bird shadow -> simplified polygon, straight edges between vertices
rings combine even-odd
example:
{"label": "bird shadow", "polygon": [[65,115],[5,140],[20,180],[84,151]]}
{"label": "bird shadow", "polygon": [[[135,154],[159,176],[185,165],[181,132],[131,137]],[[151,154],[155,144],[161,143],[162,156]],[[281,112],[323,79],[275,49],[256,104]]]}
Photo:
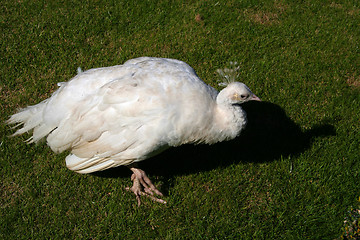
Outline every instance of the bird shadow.
{"label": "bird shadow", "polygon": [[[241,106],[247,112],[248,124],[240,136],[231,141],[223,142],[212,145],[185,145],[175,148],[171,148],[160,154],[150,159],[139,163],[139,167],[152,176],[157,176],[163,179],[163,183],[162,190],[166,193],[172,185],[172,179],[178,175],[184,175],[211,170],[216,168],[229,166],[229,165],[244,162],[260,163],[273,161],[282,157],[295,156],[300,154],[310,147],[313,140],[317,137],[334,136],[336,133],[334,126],[326,122],[319,125],[315,125],[309,130],[302,131],[300,127],[289,118],[281,107],[275,104],[267,102],[256,102],[251,102],[245,103]],[[125,177],[129,177],[130,173],[128,169],[123,167],[118,167],[101,172],[93,173],[97,176],[112,178]]]}

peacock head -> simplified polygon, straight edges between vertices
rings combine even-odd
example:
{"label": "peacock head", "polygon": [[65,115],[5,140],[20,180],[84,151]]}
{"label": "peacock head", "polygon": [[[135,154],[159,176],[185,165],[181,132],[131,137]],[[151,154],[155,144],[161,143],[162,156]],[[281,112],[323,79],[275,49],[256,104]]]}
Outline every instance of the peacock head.
{"label": "peacock head", "polygon": [[222,69],[217,69],[217,72],[220,78],[219,86],[225,87],[219,94],[217,97],[217,104],[228,104],[232,105],[237,104],[241,104],[245,102],[253,100],[258,101],[262,101],[256,95],[252,93],[250,89],[244,84],[235,80],[238,79],[240,66],[237,62],[230,62],[230,67]]}
{"label": "peacock head", "polygon": [[238,104],[242,104],[242,103],[254,100],[257,101],[261,101],[259,97],[258,97],[253,93],[251,91],[245,84],[238,82],[232,82],[227,85],[227,87],[220,91],[220,92],[217,97],[217,100],[216,100],[218,104],[232,104],[230,105]]}

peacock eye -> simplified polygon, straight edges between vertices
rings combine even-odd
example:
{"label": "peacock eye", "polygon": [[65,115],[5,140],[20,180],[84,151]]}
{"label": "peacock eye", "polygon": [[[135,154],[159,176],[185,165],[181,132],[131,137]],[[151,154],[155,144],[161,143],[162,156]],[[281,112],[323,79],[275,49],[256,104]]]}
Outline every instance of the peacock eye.
{"label": "peacock eye", "polygon": [[248,95],[240,95],[241,99],[244,99],[248,97]]}

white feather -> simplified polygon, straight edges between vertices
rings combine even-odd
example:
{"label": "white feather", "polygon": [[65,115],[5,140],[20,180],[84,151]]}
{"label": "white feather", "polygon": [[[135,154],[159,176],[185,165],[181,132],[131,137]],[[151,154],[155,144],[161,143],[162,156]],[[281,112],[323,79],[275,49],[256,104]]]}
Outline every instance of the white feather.
{"label": "white feather", "polygon": [[[238,104],[248,100],[255,96],[244,84],[236,82],[230,83],[220,93],[200,80],[193,69],[185,63],[177,60],[144,57],[130,60],[121,65],[110,67],[94,69],[82,72],[69,81],[59,84],[59,89],[48,99],[34,106],[30,106],[13,115],[8,121],[9,124],[21,123],[25,125],[13,135],[21,134],[33,129],[33,135],[30,142],[36,142],[47,135],[47,143],[54,152],[61,152],[69,149],[71,153],[66,159],[67,168],[82,173],[88,173],[122,165],[127,165],[150,157],[170,147],[188,143],[204,143],[211,144],[236,137],[246,125],[246,114]],[[245,94],[248,99],[240,99]]]}

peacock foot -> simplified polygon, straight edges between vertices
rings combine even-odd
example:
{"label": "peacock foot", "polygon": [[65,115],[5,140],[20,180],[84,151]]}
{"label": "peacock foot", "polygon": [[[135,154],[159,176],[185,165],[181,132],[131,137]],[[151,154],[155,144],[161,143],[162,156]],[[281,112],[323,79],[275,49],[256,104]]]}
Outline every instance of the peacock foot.
{"label": "peacock foot", "polygon": [[132,182],[133,180],[133,185],[131,188],[127,187],[126,190],[131,191],[135,194],[139,207],[141,204],[140,196],[144,196],[148,197],[154,201],[165,204],[168,202],[154,196],[155,194],[159,196],[163,196],[163,195],[154,185],[143,170],[137,168],[131,167],[130,169],[133,173],[131,177]]}

